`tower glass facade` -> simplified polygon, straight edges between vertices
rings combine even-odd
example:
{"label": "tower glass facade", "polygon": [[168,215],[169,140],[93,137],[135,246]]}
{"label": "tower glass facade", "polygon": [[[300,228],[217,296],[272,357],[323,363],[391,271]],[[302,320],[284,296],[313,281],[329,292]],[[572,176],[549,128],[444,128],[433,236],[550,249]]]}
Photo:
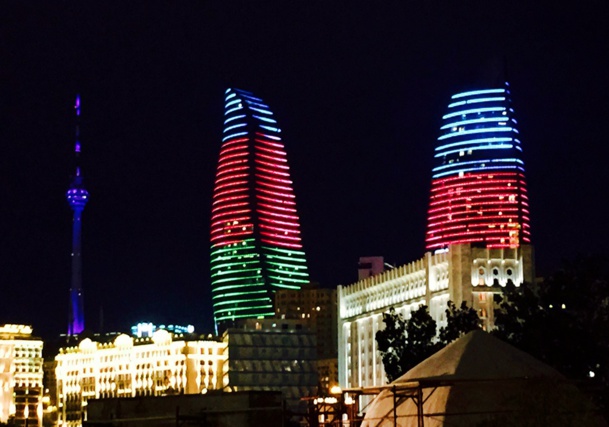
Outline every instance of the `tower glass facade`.
{"label": "tower glass facade", "polygon": [[216,176],[212,206],[211,225],[211,280],[214,317],[217,331],[222,331],[239,319],[269,317],[274,315],[273,300],[274,292],[279,289],[298,289],[309,280],[305,256],[302,247],[299,222],[286,153],[281,138],[281,132],[271,110],[263,101],[249,92],[237,89],[228,89],[225,94],[224,129]]}
{"label": "tower glass facade", "polygon": [[443,117],[441,131],[434,153],[434,162],[426,238],[426,248],[431,250],[444,248],[451,244],[469,243],[494,248],[518,247],[522,243],[530,243],[529,210],[521,143],[518,136],[517,124],[511,104],[509,85],[505,82],[505,86],[458,93],[452,96],[447,112]]}

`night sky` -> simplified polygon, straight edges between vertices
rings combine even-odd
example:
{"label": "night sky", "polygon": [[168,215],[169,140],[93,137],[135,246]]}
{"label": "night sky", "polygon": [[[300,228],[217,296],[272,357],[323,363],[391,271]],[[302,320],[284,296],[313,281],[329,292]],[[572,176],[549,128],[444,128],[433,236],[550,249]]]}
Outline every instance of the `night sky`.
{"label": "night sky", "polygon": [[422,258],[433,148],[451,93],[486,85],[502,68],[507,73],[524,149],[538,275],[557,269],[561,259],[583,254],[609,253],[607,215],[609,172],[607,165],[609,110],[609,8],[604,1],[553,2],[439,1],[325,2],[265,0],[241,2],[209,1],[170,2],[4,1],[0,9],[0,292],[0,323],[31,323],[39,335],[52,336],[66,331],[70,280],[71,211],[65,199],[72,169],[74,96],[82,94],[83,174],[91,197],[83,216],[83,250],[86,321],[89,330],[125,330],[138,320],[195,325],[199,332],[211,332],[211,296],[209,286],[209,223],[214,176],[221,141],[224,89],[232,86],[252,91],[272,108],[281,128],[292,173],[311,278],[327,287],[356,281],[358,256],[381,255],[394,265]]}

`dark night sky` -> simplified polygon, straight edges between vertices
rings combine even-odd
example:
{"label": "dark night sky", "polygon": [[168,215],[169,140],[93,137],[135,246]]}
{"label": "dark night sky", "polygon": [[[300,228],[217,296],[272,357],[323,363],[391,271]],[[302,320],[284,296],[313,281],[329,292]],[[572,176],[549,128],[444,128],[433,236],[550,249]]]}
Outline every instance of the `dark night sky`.
{"label": "dark night sky", "polygon": [[532,231],[541,275],[558,267],[561,259],[587,253],[608,253],[607,203],[609,174],[606,164],[609,116],[609,12],[605,1],[552,2],[432,1],[339,2],[270,1],[236,2],[217,1],[163,2],[2,2],[0,17],[0,280],[2,304],[0,322],[34,324],[35,331],[46,336],[66,331],[70,272],[71,212],[64,197],[72,171],[73,99],[76,92],[82,93],[84,174],[91,197],[84,213],[83,247],[85,299],[88,327],[97,330],[102,306],[105,330],[125,329],[137,320],[194,324],[200,332],[211,331],[208,234],[213,181],[222,132],[223,92],[229,85],[250,90],[270,104],[281,126],[292,172],[312,279],[330,287],[355,281],[358,256],[383,254],[388,262],[402,264],[422,257],[432,154],[442,115],[452,93],[485,84],[498,60],[505,62],[523,143],[532,209]]}

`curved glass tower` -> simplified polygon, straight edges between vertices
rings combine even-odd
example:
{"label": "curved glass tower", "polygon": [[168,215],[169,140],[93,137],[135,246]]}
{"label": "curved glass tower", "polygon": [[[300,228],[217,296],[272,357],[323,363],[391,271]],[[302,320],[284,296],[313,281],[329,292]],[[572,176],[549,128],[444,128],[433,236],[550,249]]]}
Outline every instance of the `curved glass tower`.
{"label": "curved glass tower", "polygon": [[509,85],[502,87],[463,92],[453,95],[443,120],[434,155],[434,163],[426,239],[426,247],[430,250],[444,248],[451,244],[470,243],[493,248],[517,247],[522,243],[530,243],[529,211],[521,143],[518,137],[517,123],[511,104]]}
{"label": "curved glass tower", "polygon": [[260,318],[274,315],[273,302],[274,292],[278,289],[300,289],[301,285],[309,281],[305,255],[302,249],[299,221],[286,154],[280,135],[281,131],[270,109],[263,101],[249,92],[237,89],[228,89],[225,94],[224,129],[215,182],[211,220],[211,280],[214,317],[217,332],[221,332],[241,318]]}

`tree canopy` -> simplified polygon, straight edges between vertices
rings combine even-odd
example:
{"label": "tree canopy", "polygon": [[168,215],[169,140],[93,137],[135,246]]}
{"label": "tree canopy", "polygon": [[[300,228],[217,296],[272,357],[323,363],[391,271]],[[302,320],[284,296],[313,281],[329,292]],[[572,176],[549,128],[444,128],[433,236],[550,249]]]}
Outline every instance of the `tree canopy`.
{"label": "tree canopy", "polygon": [[[599,390],[606,390],[609,385],[609,265],[605,257],[590,256],[564,262],[561,269],[537,283],[509,289],[499,297],[499,308],[495,312],[495,329],[493,334],[550,365],[569,378],[584,384],[596,386]],[[609,395],[604,391],[595,395],[603,400],[600,404],[609,409]]]}
{"label": "tree canopy", "polygon": [[381,354],[387,378],[390,383],[437,351],[469,331],[480,327],[480,320],[476,311],[463,303],[458,309],[453,302],[449,301],[446,308],[447,323],[445,327],[440,328],[438,341],[435,338],[437,333],[436,322],[431,316],[426,305],[422,305],[416,310],[411,311],[411,316],[407,319],[393,308],[383,315],[384,329],[376,333],[377,348]]}

